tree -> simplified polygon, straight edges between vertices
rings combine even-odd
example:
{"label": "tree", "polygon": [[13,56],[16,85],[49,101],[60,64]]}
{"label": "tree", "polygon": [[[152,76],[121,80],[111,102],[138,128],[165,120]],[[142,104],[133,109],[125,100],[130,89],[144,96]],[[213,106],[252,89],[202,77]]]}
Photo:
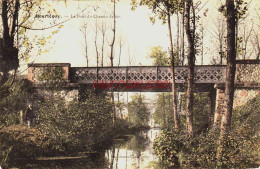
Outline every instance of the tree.
{"label": "tree", "polygon": [[[201,21],[199,25],[200,25],[199,31],[200,29],[200,41],[201,39],[200,45],[201,61],[201,65],[205,64],[204,63],[204,52],[205,54],[204,50],[205,52],[204,47],[204,39],[207,32],[206,33],[207,29],[205,26],[205,23],[203,19],[203,17],[199,17],[201,16],[198,17],[202,20]],[[208,9],[206,9],[206,10],[203,14],[205,18],[207,15]]]}
{"label": "tree", "polygon": [[254,38],[251,43],[255,45],[253,45],[256,55],[256,59],[259,60],[260,56],[260,42],[259,35],[255,30],[254,32]]}
{"label": "tree", "polygon": [[[258,32],[254,30],[254,37],[255,37],[253,41],[252,39],[253,42],[251,43],[256,45],[253,45],[256,55],[256,59],[259,60],[260,58],[260,45],[259,32]],[[260,16],[257,11],[256,9],[256,13],[258,17],[259,19],[260,17]],[[257,24],[258,28],[259,31],[260,25],[258,24]]]}
{"label": "tree", "polygon": [[156,66],[169,66],[170,64],[170,60],[167,54],[167,52],[163,51],[161,46],[155,46],[157,47],[153,47],[152,46],[151,51],[149,55],[153,60],[154,58],[153,65]]}
{"label": "tree", "polygon": [[99,52],[97,40],[98,40],[98,24],[96,19],[94,28],[95,34],[95,41],[94,39],[96,54],[96,66],[99,67]]}
{"label": "tree", "polygon": [[116,0],[113,0],[113,26],[112,30],[113,32],[113,36],[112,41],[110,47],[111,45],[110,55],[111,67],[113,67],[114,50],[114,47],[116,35]]}
{"label": "tree", "polygon": [[[194,87],[194,77],[195,57],[195,13],[193,5],[193,0],[187,0],[185,4],[185,28],[188,41],[188,67],[187,65],[188,69],[187,90],[187,107],[186,111],[187,119],[186,118],[188,130],[188,134],[190,137],[194,136],[195,132],[194,134],[193,115],[193,103],[194,97],[193,99]],[[191,22],[191,17],[190,12],[191,14],[191,9],[192,7],[193,17]],[[191,27],[191,23],[192,21],[192,25]],[[192,28],[193,25],[193,30]]]}
{"label": "tree", "polygon": [[89,63],[88,48],[88,26],[87,22],[85,23],[81,26],[80,31],[82,32],[84,39],[84,43],[85,55],[87,63],[87,67],[89,67]]}
{"label": "tree", "polygon": [[[177,100],[175,78],[175,68],[174,55],[173,40],[172,36],[171,17],[172,15],[182,10],[182,4],[180,0],[164,0],[160,1],[152,0],[154,1],[148,0],[141,0],[139,5],[144,5],[148,6],[157,17],[162,20],[163,24],[167,23],[168,25],[169,36],[170,48],[169,47],[171,62],[170,61],[172,78],[171,82],[172,84],[173,105],[174,123],[174,128],[177,130],[179,127],[179,121],[177,111]],[[137,4],[136,0],[132,0],[133,9],[135,9],[137,5]],[[155,18],[154,17],[150,17],[150,18],[153,23],[155,22]]]}
{"label": "tree", "polygon": [[221,17],[220,17],[216,19],[218,21],[216,21],[217,23],[216,24],[214,20],[213,22],[214,26],[215,24],[216,30],[215,29],[211,29],[211,34],[218,42],[219,50],[218,48],[219,59],[219,63],[217,63],[221,65],[223,64],[223,60],[225,57],[225,52],[223,48],[224,48],[225,42],[225,36],[226,30],[225,19]]}
{"label": "tree", "polygon": [[234,0],[226,0],[226,5],[227,11],[226,9],[227,25],[227,60],[226,73],[225,94],[225,110],[221,120],[220,134],[217,152],[217,159],[218,165],[223,165],[222,162],[222,157],[224,152],[225,142],[228,136],[231,124],[231,120],[233,108],[234,85],[236,66],[235,61],[236,63],[236,36],[235,32],[236,28],[236,16],[235,9]]}
{"label": "tree", "polygon": [[[120,63],[121,59],[122,49],[125,43],[125,40],[124,42],[122,38],[120,35],[118,42],[119,40],[118,44],[119,42],[119,49],[118,62],[118,66],[119,68],[121,61]],[[120,102],[120,92],[118,92],[118,96],[116,97],[118,97],[117,106],[119,110],[119,112],[121,116],[121,118],[123,118],[122,111],[124,106],[122,102]]]}
{"label": "tree", "polygon": [[118,68],[120,66],[121,60],[122,49],[125,43],[125,42],[122,37],[121,35],[118,40],[119,49],[118,60]]}
{"label": "tree", "polygon": [[11,70],[17,69],[19,65],[18,53],[18,49],[14,46],[15,36],[17,30],[16,27],[18,19],[18,14],[20,6],[20,2],[19,0],[11,1],[3,0],[1,4],[2,8],[2,12],[1,16],[2,18],[3,34],[3,38],[0,42],[1,57],[0,60],[0,70],[3,74],[2,82],[0,84],[3,84],[8,78],[8,72]]}
{"label": "tree", "polygon": [[[242,43],[240,42],[241,40],[243,38],[238,36],[239,25],[242,20],[246,18],[246,12],[248,9],[248,3],[243,0],[236,0],[235,3],[235,7],[234,11],[236,16],[235,19],[235,34],[236,42],[235,40],[236,46],[236,52],[238,56],[239,50],[239,43]],[[245,38],[244,40],[246,40]]]}
{"label": "tree", "polygon": [[[113,27],[112,32],[113,30],[113,36],[111,44],[110,58],[111,64],[110,62],[112,68],[113,66],[114,51],[114,47],[116,35],[116,0],[113,0]],[[116,112],[115,108],[114,95],[113,90],[111,93],[111,98],[113,106],[114,121],[115,123],[116,117]]]}
{"label": "tree", "polygon": [[[249,4],[243,0],[235,0],[234,3],[235,22],[235,43],[237,56],[240,52],[242,54],[241,50],[242,50],[239,46],[242,41],[242,37],[239,37],[238,35],[239,26],[240,22],[246,18],[247,17],[246,13],[248,9],[248,6]],[[227,17],[227,9],[226,5],[221,5],[219,9],[220,12],[224,14],[225,17]]]}
{"label": "tree", "polygon": [[128,111],[129,121],[133,123],[135,125],[148,125],[149,117],[150,113],[144,102],[145,97],[138,94],[136,95],[134,95],[130,98],[132,98],[132,101],[128,103]]}
{"label": "tree", "polygon": [[[158,96],[157,102],[157,106],[155,111],[153,115],[155,122],[156,123],[160,125],[162,127],[166,127],[166,125],[168,125],[172,126],[168,121],[174,122],[171,120],[174,119],[172,114],[173,110],[172,96],[171,94],[165,94],[164,92],[159,95]],[[166,51],[163,51],[161,46],[155,46],[157,47],[152,47],[151,51],[149,55],[150,57],[154,59],[153,64],[155,66],[169,66],[170,64],[170,59],[168,56]],[[179,60],[178,59],[177,55],[175,53],[175,61]]]}
{"label": "tree", "polygon": [[180,62],[182,66],[184,65],[185,57],[185,10],[183,10],[182,15],[182,25],[181,29],[182,27],[181,31],[182,35],[181,36],[181,58]]}
{"label": "tree", "polygon": [[[253,28],[254,24],[252,24],[250,30],[247,29],[248,25],[249,24],[244,23],[243,26],[243,32],[241,40],[242,40],[241,47],[241,51],[242,49],[241,53],[242,57],[244,60],[246,59],[248,55],[250,50],[249,49],[248,43],[253,31]],[[238,53],[237,54],[238,56]]]}
{"label": "tree", "polygon": [[[1,21],[0,23],[2,27],[1,32],[2,30],[2,38],[0,38],[0,73],[2,73],[2,77],[0,83],[0,85],[7,81],[9,75],[9,71],[18,69],[20,59],[22,58],[26,60],[29,58],[28,54],[33,48],[31,44],[29,46],[29,38],[24,34],[29,30],[38,30],[40,31],[58,26],[59,29],[63,26],[61,24],[69,20],[69,19],[62,21],[64,22],[56,23],[54,20],[53,24],[47,27],[37,28],[33,28],[32,26],[36,18],[31,13],[40,13],[44,7],[42,9],[41,4],[44,3],[48,3],[41,0],[35,0],[31,1],[27,0],[15,0],[11,1],[7,0],[2,0],[0,4],[1,6]],[[41,47],[46,44],[46,38],[40,38],[38,42],[34,44],[34,47],[38,45]],[[57,13],[55,9],[52,9],[49,5],[49,13]],[[26,48],[23,53],[19,50],[22,48]],[[39,54],[43,51],[39,48],[38,52]],[[51,33],[54,34],[59,31],[55,31]],[[48,37],[50,40],[51,36]]]}
{"label": "tree", "polygon": [[99,28],[102,34],[102,42],[101,57],[101,67],[105,66],[104,65],[104,53],[105,39],[107,28],[108,28],[105,22],[102,22],[102,23]]}
{"label": "tree", "polygon": [[167,127],[172,126],[172,124],[168,122],[172,122],[173,118],[173,114],[171,113],[173,108],[171,105],[172,105],[172,95],[169,93],[163,93],[159,95],[157,101],[157,106],[155,111],[153,115],[155,122],[156,123],[160,125],[162,127]]}

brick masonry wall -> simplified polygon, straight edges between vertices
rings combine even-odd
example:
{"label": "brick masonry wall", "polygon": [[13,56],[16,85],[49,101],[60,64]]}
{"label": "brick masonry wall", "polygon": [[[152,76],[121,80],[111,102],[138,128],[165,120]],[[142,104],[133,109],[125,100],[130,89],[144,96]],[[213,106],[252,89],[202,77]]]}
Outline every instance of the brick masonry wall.
{"label": "brick masonry wall", "polygon": [[[233,108],[239,107],[244,105],[249,101],[254,98],[259,94],[260,94],[260,90],[259,88],[253,89],[243,88],[245,89],[235,89],[234,98]],[[223,89],[217,89],[216,102],[215,112],[214,117],[214,126],[216,126],[220,125],[221,121],[221,118],[225,110],[224,105],[225,94]]]}
{"label": "brick masonry wall", "polygon": [[64,98],[65,102],[68,103],[74,99],[78,100],[79,94],[78,90],[74,89],[75,90],[65,90],[67,89],[61,90],[55,90],[57,91],[42,89],[36,89],[36,92],[41,96],[47,99],[47,98],[51,98],[57,96],[63,98]]}
{"label": "brick masonry wall", "polygon": [[234,95],[234,102],[233,106],[234,108],[245,105],[248,101],[254,98],[259,94],[260,94],[260,89],[236,89]]}
{"label": "brick masonry wall", "polygon": [[59,67],[63,69],[63,79],[65,82],[69,82],[69,74],[70,64],[68,63],[48,63],[44,64],[38,63],[40,64],[28,64],[28,73],[27,78],[32,82],[37,85],[42,84],[49,83],[47,82],[40,82],[38,78],[46,69],[46,68],[51,67]]}

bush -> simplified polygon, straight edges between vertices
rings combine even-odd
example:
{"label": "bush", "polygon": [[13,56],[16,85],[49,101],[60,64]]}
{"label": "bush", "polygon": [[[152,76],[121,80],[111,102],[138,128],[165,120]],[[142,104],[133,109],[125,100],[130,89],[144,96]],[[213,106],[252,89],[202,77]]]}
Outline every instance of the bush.
{"label": "bush", "polygon": [[153,146],[156,153],[161,161],[165,164],[170,167],[177,167],[180,165],[179,161],[179,157],[178,157],[183,145],[177,136],[177,133],[174,132],[169,130],[165,130],[161,131],[158,137],[154,140],[154,144]]}
{"label": "bush", "polygon": [[106,94],[96,94],[92,92],[88,92],[88,98],[84,101],[80,102],[75,100],[71,102],[66,104],[64,99],[59,97],[54,97],[41,103],[39,106],[39,116],[38,123],[37,127],[45,133],[51,138],[52,142],[53,148],[61,152],[73,152],[78,149],[79,150],[89,150],[95,146],[101,141],[105,139],[112,126],[112,121],[111,104]]}
{"label": "bush", "polygon": [[44,149],[48,149],[49,143],[48,137],[40,132],[39,130],[35,129],[30,129],[26,126],[20,125],[11,125],[0,130],[0,161],[0,165],[4,166],[9,163],[14,164],[17,160],[17,158],[21,158],[33,157],[42,153]]}
{"label": "bush", "polygon": [[[155,141],[154,146],[155,151],[161,161],[170,167],[177,166],[185,168],[216,168],[216,153],[218,144],[219,132],[216,128],[207,132],[203,132],[197,135],[193,138],[187,138],[186,133],[176,132],[169,130],[163,130]],[[259,153],[260,151],[260,136],[259,132],[260,122],[260,107],[259,103],[260,99],[260,94],[256,98],[247,103],[248,104],[235,110],[234,111],[232,126],[228,139],[223,142],[224,153],[222,159],[222,167],[229,168],[242,168],[259,167],[260,163]]]}
{"label": "bush", "polygon": [[19,112],[21,111],[25,111],[27,107],[27,103],[31,95],[31,89],[30,91],[31,84],[27,79],[19,80],[21,79],[16,80],[12,85],[12,79],[9,79],[4,85],[0,86],[0,129],[14,124],[18,124],[19,122]]}

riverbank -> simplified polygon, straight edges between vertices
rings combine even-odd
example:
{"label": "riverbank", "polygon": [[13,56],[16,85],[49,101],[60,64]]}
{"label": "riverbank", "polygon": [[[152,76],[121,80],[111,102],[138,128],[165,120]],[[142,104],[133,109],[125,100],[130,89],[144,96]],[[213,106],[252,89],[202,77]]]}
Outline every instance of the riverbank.
{"label": "riverbank", "polygon": [[31,129],[24,125],[13,125],[4,128],[0,130],[1,156],[1,166],[8,167],[16,167],[20,165],[22,161],[45,161],[53,161],[58,160],[62,161],[77,160],[81,161],[91,156],[103,153],[105,149],[109,149],[113,144],[115,139],[122,139],[124,140],[128,137],[125,135],[130,135],[135,134],[142,131],[148,130],[150,126],[132,126],[127,123],[123,120],[119,119],[117,123],[107,132],[103,140],[100,140],[94,144],[88,149],[83,149],[84,146],[80,147],[70,147],[69,151],[64,150],[62,151],[55,149],[53,149],[52,144],[53,141],[45,134],[39,130],[34,128]]}
{"label": "riverbank", "polygon": [[40,157],[32,159],[18,159],[15,165],[9,166],[7,167],[26,168],[30,169],[34,168],[41,169],[47,168],[52,169],[64,169],[87,168],[100,168],[98,169],[107,168],[123,168],[126,166],[131,169],[134,166],[139,166],[142,168],[149,166],[149,167],[157,165],[158,159],[156,155],[153,152],[152,144],[155,137],[159,133],[160,129],[151,129],[146,131],[137,132],[133,135],[125,135],[111,140],[109,148],[104,149],[100,149],[100,151],[94,153],[86,154],[86,152],[80,152],[77,157]]}

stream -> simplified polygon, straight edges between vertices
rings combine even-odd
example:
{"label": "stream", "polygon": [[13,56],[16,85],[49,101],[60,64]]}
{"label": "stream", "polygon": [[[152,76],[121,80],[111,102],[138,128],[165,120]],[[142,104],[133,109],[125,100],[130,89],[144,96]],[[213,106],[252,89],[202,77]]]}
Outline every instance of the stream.
{"label": "stream", "polygon": [[109,167],[109,168],[118,169],[139,169],[149,168],[156,164],[158,161],[158,157],[154,154],[153,147],[153,142],[155,138],[159,133],[160,130],[156,128],[153,128],[148,131],[139,133],[138,135],[129,136],[130,138],[124,143],[120,143],[120,140],[115,144],[113,148],[107,151],[106,150],[105,156],[108,161]]}
{"label": "stream", "polygon": [[111,148],[100,153],[90,155],[85,158],[75,159],[61,159],[51,160],[29,161],[23,160],[15,165],[9,167],[14,167],[18,169],[47,169],[45,168],[52,169],[102,169],[106,168],[113,169],[148,169],[153,168],[158,165],[158,158],[155,154],[153,150],[153,142],[156,137],[159,133],[160,129],[158,128],[151,128],[150,130],[141,132],[134,135],[127,135],[125,139],[114,139]]}

